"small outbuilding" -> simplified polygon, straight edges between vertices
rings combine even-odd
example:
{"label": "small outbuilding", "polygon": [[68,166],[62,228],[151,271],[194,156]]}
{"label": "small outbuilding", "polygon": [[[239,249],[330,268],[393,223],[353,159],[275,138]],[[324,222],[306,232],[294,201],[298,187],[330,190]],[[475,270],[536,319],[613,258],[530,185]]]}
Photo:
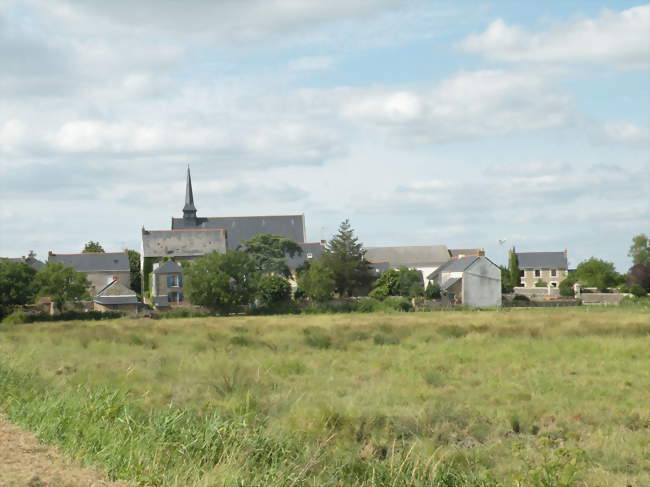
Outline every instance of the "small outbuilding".
{"label": "small outbuilding", "polygon": [[501,287],[501,272],[498,266],[484,256],[469,256],[450,260],[442,265],[427,277],[430,282],[439,285],[442,293],[451,302],[470,307],[487,307],[500,306],[502,298]]}
{"label": "small outbuilding", "polygon": [[131,314],[136,314],[140,306],[136,293],[127,287],[118,280],[114,280],[102,289],[101,289],[93,299],[93,309],[96,311],[119,311]]}

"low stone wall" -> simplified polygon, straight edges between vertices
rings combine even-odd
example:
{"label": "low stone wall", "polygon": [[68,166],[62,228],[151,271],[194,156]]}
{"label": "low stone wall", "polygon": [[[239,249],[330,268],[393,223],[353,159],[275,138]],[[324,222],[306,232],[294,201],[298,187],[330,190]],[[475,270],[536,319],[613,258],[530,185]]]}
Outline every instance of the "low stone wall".
{"label": "low stone wall", "polygon": [[580,298],[583,304],[592,304],[615,305],[619,305],[622,299],[633,295],[626,293],[581,293]]}
{"label": "low stone wall", "polygon": [[513,293],[526,296],[532,299],[543,299],[547,297],[560,297],[559,288],[550,288],[550,291],[547,287],[539,288],[535,288],[515,287]]}

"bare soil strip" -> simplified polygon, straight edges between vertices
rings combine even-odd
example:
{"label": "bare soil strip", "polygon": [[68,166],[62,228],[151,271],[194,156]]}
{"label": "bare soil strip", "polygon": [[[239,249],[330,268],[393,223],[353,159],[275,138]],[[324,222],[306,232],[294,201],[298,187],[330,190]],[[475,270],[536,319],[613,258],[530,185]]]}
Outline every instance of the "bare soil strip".
{"label": "bare soil strip", "polygon": [[91,469],[81,467],[79,464],[67,459],[53,447],[41,444],[34,434],[23,431],[0,414],[0,487],[126,487],[127,484],[107,481],[100,473]]}

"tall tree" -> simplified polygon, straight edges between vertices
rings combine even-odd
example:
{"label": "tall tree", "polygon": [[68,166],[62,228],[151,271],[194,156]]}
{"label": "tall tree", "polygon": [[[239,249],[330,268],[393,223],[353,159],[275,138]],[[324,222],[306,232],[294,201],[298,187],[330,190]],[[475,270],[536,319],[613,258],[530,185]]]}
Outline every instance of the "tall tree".
{"label": "tall tree", "polygon": [[650,293],[650,266],[640,264],[636,264],[629,269],[628,274],[627,280],[629,285],[632,286],[636,284],[638,285]]}
{"label": "tall tree", "polygon": [[16,262],[0,259],[0,319],[9,312],[11,306],[27,304],[32,301],[36,292],[35,280],[36,270],[29,265],[23,262]]}
{"label": "tall tree", "polygon": [[516,253],[515,247],[513,247],[509,254],[509,287],[513,287],[512,288],[521,286],[521,281],[520,270]]}
{"label": "tall tree", "polygon": [[39,270],[36,276],[36,283],[39,295],[50,297],[59,311],[63,311],[65,304],[77,302],[81,300],[89,298],[88,289],[90,285],[85,275],[70,267],[57,262],[48,262],[44,267]]}
{"label": "tall tree", "polygon": [[141,278],[142,280],[140,265],[141,256],[140,253],[134,250],[127,250],[129,263],[131,280],[130,283],[130,289],[134,290],[137,294],[141,292]]}
{"label": "tall tree", "polygon": [[192,303],[206,307],[212,311],[224,315],[231,314],[243,306],[251,304],[254,298],[259,274],[255,261],[246,252],[235,250],[224,253],[213,252],[197,259],[184,269],[186,293]]}
{"label": "tall tree", "polygon": [[321,259],[311,263],[304,271],[299,274],[298,281],[298,289],[306,296],[316,301],[322,302],[331,299],[332,295],[335,291],[336,285],[333,272]]}
{"label": "tall tree", "polygon": [[640,234],[633,237],[633,241],[628,253],[628,256],[632,258],[634,264],[640,264],[646,266],[650,266],[650,239],[644,234]]}
{"label": "tall tree", "polygon": [[302,254],[302,249],[297,243],[290,239],[285,237],[266,234],[259,234],[241,243],[241,249],[248,253],[254,260],[259,271],[265,274],[278,274],[285,277],[290,277],[291,273],[286,262],[287,256],[291,257]]}
{"label": "tall tree", "polygon": [[103,253],[105,252],[103,248],[99,242],[92,241],[88,241],[90,242],[86,243],[84,248],[82,252],[85,253],[90,253],[94,252],[99,253]]}
{"label": "tall tree", "polygon": [[373,278],[367,261],[365,257],[365,251],[362,244],[355,235],[347,219],[339,225],[338,231],[327,244],[325,252],[322,257],[323,262],[332,272],[336,291],[342,296],[349,296],[358,291],[369,286]]}

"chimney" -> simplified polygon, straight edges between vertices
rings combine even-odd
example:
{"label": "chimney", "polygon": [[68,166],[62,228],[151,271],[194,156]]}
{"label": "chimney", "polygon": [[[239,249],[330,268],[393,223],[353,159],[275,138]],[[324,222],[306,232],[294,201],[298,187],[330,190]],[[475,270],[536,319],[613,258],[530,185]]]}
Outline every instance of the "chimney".
{"label": "chimney", "polygon": [[565,247],[563,254],[564,252],[564,256],[567,257],[568,257],[568,251]]}
{"label": "chimney", "polygon": [[479,250],[478,248],[478,255],[482,257],[485,257],[485,252],[484,248],[480,248]]}

